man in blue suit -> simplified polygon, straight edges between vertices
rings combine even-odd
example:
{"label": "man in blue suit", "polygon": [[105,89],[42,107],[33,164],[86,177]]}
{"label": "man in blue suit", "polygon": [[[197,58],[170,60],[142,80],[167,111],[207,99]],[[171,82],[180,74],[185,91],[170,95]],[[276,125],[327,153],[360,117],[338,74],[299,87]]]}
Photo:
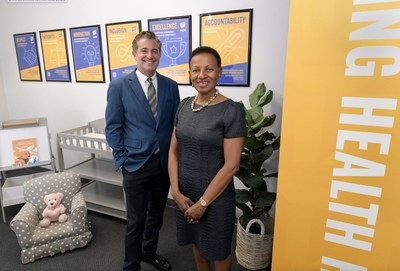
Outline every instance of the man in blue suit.
{"label": "man in blue suit", "polygon": [[106,136],[108,144],[112,148],[116,169],[121,169],[123,176],[123,185],[126,197],[127,211],[127,219],[125,243],[125,249],[124,270],[140,270],[140,262],[144,261],[150,263],[160,270],[168,270],[172,267],[167,260],[156,253],[160,230],[163,220],[163,214],[167,199],[169,189],[168,166],[167,168],[168,153],[173,127],[174,116],[180,101],[178,86],[176,82],[156,72],[161,56],[161,42],[152,31],[143,31],[136,36],[132,43],[133,55],[137,63],[137,69],[129,75],[111,82],[108,88],[106,114]]}

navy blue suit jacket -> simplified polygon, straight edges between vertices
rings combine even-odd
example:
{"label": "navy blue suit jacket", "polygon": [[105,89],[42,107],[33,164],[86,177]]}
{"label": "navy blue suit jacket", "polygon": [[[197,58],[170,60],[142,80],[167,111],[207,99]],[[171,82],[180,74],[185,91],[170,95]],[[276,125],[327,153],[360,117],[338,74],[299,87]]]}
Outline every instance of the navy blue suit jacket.
{"label": "navy blue suit jacket", "polygon": [[107,103],[105,116],[106,126],[105,132],[107,141],[112,150],[116,169],[119,169],[122,165],[128,172],[133,172],[139,169],[152,155],[156,150],[158,142],[161,165],[164,172],[168,177],[167,161],[175,114],[180,101],[178,86],[176,82],[168,78],[157,73],[157,118],[154,119],[150,106],[139,81],[136,75],[136,70],[130,74],[111,82],[108,89],[107,98]]}

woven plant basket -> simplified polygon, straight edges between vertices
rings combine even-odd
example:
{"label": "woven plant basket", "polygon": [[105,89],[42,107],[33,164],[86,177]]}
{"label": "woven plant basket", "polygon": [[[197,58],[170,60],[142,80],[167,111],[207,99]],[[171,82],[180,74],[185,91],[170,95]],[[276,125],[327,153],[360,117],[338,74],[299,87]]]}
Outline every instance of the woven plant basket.
{"label": "woven plant basket", "polygon": [[[269,217],[265,217],[260,219],[251,219],[245,230],[241,223],[241,218],[239,216],[237,226],[236,251],[236,256],[238,263],[248,270],[257,270],[265,268],[269,266],[271,262],[272,253],[273,235],[273,218]],[[261,228],[261,234],[254,234],[249,232],[250,226],[255,223],[258,223]]]}

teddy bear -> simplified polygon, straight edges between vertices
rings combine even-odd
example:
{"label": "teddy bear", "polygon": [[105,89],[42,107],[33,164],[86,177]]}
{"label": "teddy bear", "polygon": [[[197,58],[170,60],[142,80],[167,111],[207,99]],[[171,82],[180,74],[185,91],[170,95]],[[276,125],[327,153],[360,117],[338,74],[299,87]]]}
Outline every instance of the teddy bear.
{"label": "teddy bear", "polygon": [[46,203],[46,207],[42,213],[43,218],[39,223],[41,227],[45,227],[49,226],[51,222],[56,221],[58,221],[62,223],[66,221],[67,221],[68,217],[65,213],[66,209],[62,203],[61,205],[61,202],[64,196],[62,193],[58,192],[56,193],[52,193],[45,196],[44,197],[44,202]]}

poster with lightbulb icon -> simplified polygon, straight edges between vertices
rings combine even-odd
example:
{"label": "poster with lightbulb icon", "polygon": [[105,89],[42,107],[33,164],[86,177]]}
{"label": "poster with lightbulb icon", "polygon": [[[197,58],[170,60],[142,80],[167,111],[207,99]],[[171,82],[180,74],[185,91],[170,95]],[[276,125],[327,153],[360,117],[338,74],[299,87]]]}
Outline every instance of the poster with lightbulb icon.
{"label": "poster with lightbulb icon", "polygon": [[70,66],[69,63],[67,51],[65,29],[60,29],[58,30],[40,31],[40,36],[44,65],[45,75],[46,81],[65,82],[71,82]]}
{"label": "poster with lightbulb icon", "polygon": [[40,65],[37,46],[36,33],[32,32],[33,33],[14,34],[14,40],[16,51],[19,71],[20,81],[42,81]]}
{"label": "poster with lightbulb icon", "polygon": [[75,74],[76,82],[92,82],[103,83],[105,82],[104,75],[103,54],[102,56],[101,36],[100,25],[70,28],[70,33],[72,46],[72,50],[74,62]]}
{"label": "poster with lightbulb icon", "polygon": [[191,50],[191,16],[182,16],[178,17],[174,17],[154,19],[148,19],[148,29],[155,33],[162,43],[161,57],[159,66],[157,71],[162,74],[175,80],[179,85],[189,85],[190,83],[188,71],[189,69],[189,58]]}
{"label": "poster with lightbulb icon", "polygon": [[132,54],[132,42],[134,38],[141,30],[141,21],[131,21],[129,22],[125,22],[106,24],[107,49],[108,53],[109,67],[110,79],[111,81],[119,78],[131,73],[137,67],[137,63]]}
{"label": "poster with lightbulb icon", "polygon": [[203,46],[209,46],[215,48],[221,56],[223,72],[218,85],[235,86],[250,86],[251,48],[252,20],[252,9],[246,10],[239,10],[200,14],[200,44]]}

